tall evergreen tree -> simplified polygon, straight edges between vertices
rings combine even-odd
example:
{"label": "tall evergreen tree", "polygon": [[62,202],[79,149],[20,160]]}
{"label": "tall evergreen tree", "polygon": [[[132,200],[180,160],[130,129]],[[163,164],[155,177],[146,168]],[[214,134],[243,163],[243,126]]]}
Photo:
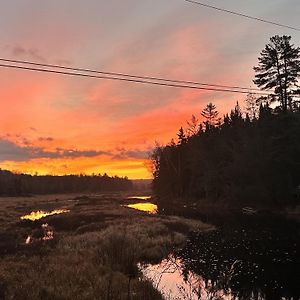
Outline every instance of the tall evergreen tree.
{"label": "tall evergreen tree", "polygon": [[201,114],[205,119],[204,123],[206,128],[205,128],[206,130],[216,126],[220,124],[220,120],[218,117],[219,114],[217,110],[215,105],[211,103],[208,103],[206,107],[202,110]]}
{"label": "tall evergreen tree", "polygon": [[[297,84],[294,80],[292,67],[296,67],[296,61],[285,59],[288,74],[284,75],[281,68],[278,79],[276,69],[269,69],[270,73],[266,72],[260,79],[270,86],[274,85],[274,97],[280,101],[280,107],[273,108],[267,103],[260,102],[259,112],[251,117],[247,113],[244,118],[238,101],[229,114],[224,115],[222,125],[218,126],[220,123],[215,105],[209,103],[203,110],[201,114],[204,118],[204,131],[199,125],[199,132],[193,134],[196,127],[196,117],[189,124],[187,132],[180,128],[178,135],[179,140],[177,144],[173,142],[157,151],[154,162],[154,192],[158,197],[159,204],[168,206],[168,199],[175,200],[172,204],[190,201],[206,204],[210,202],[231,205],[236,208],[251,205],[259,207],[291,204],[296,203],[295,190],[298,194],[300,167],[300,108],[295,99]],[[287,54],[294,47],[285,45],[290,42],[288,37],[282,39],[282,43],[276,51],[283,47]],[[255,107],[255,99],[250,95],[250,114]],[[280,37],[271,39],[275,44]],[[288,113],[282,113],[283,109],[292,111]],[[280,57],[286,55],[283,51]],[[268,59],[272,62],[272,58]]]}
{"label": "tall evergreen tree", "polygon": [[181,145],[186,143],[187,142],[187,138],[185,133],[183,127],[181,127],[178,132],[177,134],[178,138],[178,144]]}
{"label": "tall evergreen tree", "polygon": [[[254,69],[256,73],[254,83],[263,90],[274,90],[268,98],[272,102],[279,101],[282,111],[293,110],[294,95],[300,95],[300,90],[297,84],[300,73],[300,48],[291,44],[291,37],[286,35],[280,36],[277,35],[270,38],[270,42],[261,53],[261,57],[259,57],[259,64]],[[260,100],[266,100],[266,97],[261,97]]]}
{"label": "tall evergreen tree", "polygon": [[237,102],[234,108],[234,109],[231,110],[230,117],[231,124],[239,124],[243,122],[242,112],[240,106],[238,102]]}

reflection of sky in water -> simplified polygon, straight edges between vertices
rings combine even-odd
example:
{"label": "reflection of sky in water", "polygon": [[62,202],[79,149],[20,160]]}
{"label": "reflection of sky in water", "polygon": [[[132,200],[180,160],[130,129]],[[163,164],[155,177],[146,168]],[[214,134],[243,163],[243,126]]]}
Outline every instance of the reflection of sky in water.
{"label": "reflection of sky in water", "polygon": [[144,202],[146,203],[142,203],[128,204],[127,207],[142,211],[146,212],[150,214],[156,214],[158,209],[157,205],[154,204],[149,202]]}
{"label": "reflection of sky in water", "polygon": [[153,286],[161,292],[166,299],[173,300],[189,299],[190,300],[208,299],[213,300],[228,300],[239,299],[230,294],[231,293],[223,290],[216,289],[209,280],[205,282],[205,281],[202,277],[197,275],[190,271],[184,274],[183,270],[183,266],[180,260],[175,258],[171,254],[169,257],[158,264],[152,265],[139,266],[142,273],[146,278],[152,282]]}
{"label": "reflection of sky in water", "polygon": [[66,213],[70,211],[71,210],[63,209],[55,209],[57,210],[47,211],[40,210],[38,211],[34,211],[29,214],[25,215],[20,217],[21,220],[32,220],[30,221],[38,220],[45,217],[58,214]]}
{"label": "reflection of sky in water", "polygon": [[240,217],[235,215],[231,220],[226,216],[226,224],[211,232],[199,232],[191,234],[183,247],[177,253],[186,268],[214,281],[219,288],[231,289],[231,293],[238,296],[238,299],[269,300],[280,299],[293,300],[299,299],[300,290],[299,285],[299,243],[299,226],[297,222],[287,220],[280,217],[269,215],[246,216],[240,213]]}
{"label": "reflection of sky in water", "polygon": [[129,199],[134,199],[143,200],[147,200],[151,199],[151,196],[130,196],[126,198]]}

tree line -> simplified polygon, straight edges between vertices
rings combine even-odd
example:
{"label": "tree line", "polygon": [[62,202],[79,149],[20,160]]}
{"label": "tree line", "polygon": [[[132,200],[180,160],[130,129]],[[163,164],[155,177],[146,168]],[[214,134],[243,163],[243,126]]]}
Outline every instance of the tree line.
{"label": "tree line", "polygon": [[238,102],[230,113],[220,118],[215,105],[210,102],[201,113],[204,122],[199,122],[196,116],[192,116],[185,129],[181,127],[177,133],[178,141],[173,140],[166,146],[157,146],[152,153],[153,171],[153,189],[158,198],[161,205],[168,205],[171,199],[184,202],[189,201],[207,203],[222,203],[236,205],[254,204],[268,206],[285,205],[294,201],[295,192],[299,191],[300,179],[300,108],[299,101],[300,89],[298,83],[300,72],[300,48],[292,45],[290,36],[273,36],[260,55],[258,65],[254,69],[256,73],[254,83],[263,90],[269,91],[269,95],[257,98],[253,94],[249,94],[245,101],[247,111],[243,112]]}
{"label": "tree line", "polygon": [[41,176],[37,175],[17,174],[4,170],[0,170],[0,196],[18,196],[34,194],[43,194],[66,193],[89,192],[123,191],[130,190],[133,188],[132,182],[126,177],[119,177],[117,176],[111,177],[106,174],[102,175],[71,175],[59,176],[45,175]]}

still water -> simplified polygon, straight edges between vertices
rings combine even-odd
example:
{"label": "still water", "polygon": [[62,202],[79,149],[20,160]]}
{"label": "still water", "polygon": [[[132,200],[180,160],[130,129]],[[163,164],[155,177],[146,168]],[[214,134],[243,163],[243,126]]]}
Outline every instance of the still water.
{"label": "still water", "polygon": [[300,235],[298,222],[286,220],[282,217],[271,215],[246,216],[237,214],[220,218],[211,216],[210,222],[215,221],[216,230],[209,232],[191,232],[187,241],[182,248],[175,251],[158,265],[148,265],[141,267],[142,274],[153,282],[154,286],[164,294],[166,299],[213,300],[296,300],[300,299],[300,281],[299,240]]}
{"label": "still water", "polygon": [[56,210],[48,211],[39,210],[37,211],[33,211],[29,214],[27,214],[23,216],[20,217],[21,220],[29,220],[33,221],[38,220],[40,219],[48,216],[60,214],[70,212],[70,210],[64,209],[54,209]]}
{"label": "still water", "polygon": [[186,271],[182,260],[171,255],[169,257],[164,260],[160,264],[139,266],[142,273],[147,279],[151,281],[154,287],[161,292],[165,299],[172,300],[188,299],[188,300],[211,299],[233,300],[237,299],[231,294],[230,290],[219,289],[216,285],[213,284],[211,280],[207,281],[200,276],[190,271]]}
{"label": "still water", "polygon": [[146,212],[150,214],[156,214],[158,209],[157,205],[154,204],[149,202],[140,202],[142,203],[137,203],[125,205],[129,208],[132,208],[141,211]]}

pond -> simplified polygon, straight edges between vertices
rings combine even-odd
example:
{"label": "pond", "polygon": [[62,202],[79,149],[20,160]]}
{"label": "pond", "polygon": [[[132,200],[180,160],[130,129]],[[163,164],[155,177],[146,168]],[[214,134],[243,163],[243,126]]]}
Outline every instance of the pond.
{"label": "pond", "polygon": [[36,211],[32,211],[30,214],[26,214],[26,215],[20,217],[21,220],[29,220],[33,221],[38,220],[40,219],[48,216],[60,214],[70,212],[70,210],[66,209],[54,209],[56,210],[48,211],[40,210]]}
{"label": "pond", "polygon": [[300,293],[299,280],[300,276],[299,245],[299,223],[271,215],[246,216],[242,215],[233,215],[222,220],[215,220],[218,225],[216,230],[209,232],[196,232],[190,233],[186,243],[182,248],[175,251],[158,265],[148,265],[141,268],[142,273],[153,282],[154,286],[164,294],[167,299],[188,299],[193,300],[197,299],[224,300],[284,300],[300,300]]}
{"label": "pond", "polygon": [[149,214],[156,214],[158,209],[157,205],[150,202],[143,202],[139,203],[135,203],[126,205],[126,207],[134,209],[141,211],[146,212]]}
{"label": "pond", "polygon": [[154,287],[161,292],[165,299],[172,300],[188,299],[188,300],[211,299],[217,299],[232,300],[236,298],[228,291],[222,289],[218,289],[216,285],[213,284],[211,280],[206,281],[200,276],[190,271],[186,271],[182,262],[181,259],[177,258],[170,254],[169,257],[163,260],[161,263],[153,265],[150,264],[146,265],[140,265],[139,268],[145,278],[151,281]]}

